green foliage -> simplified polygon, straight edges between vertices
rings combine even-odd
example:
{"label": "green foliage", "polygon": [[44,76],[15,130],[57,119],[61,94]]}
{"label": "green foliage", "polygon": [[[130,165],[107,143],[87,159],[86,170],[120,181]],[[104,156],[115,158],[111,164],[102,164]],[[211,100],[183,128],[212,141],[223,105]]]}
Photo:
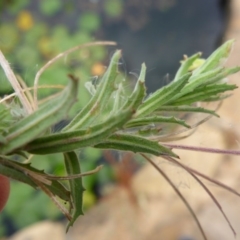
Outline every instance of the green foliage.
{"label": "green foliage", "polygon": [[123,2],[120,0],[105,0],[104,3],[104,10],[109,17],[118,17],[122,14],[123,10]]}
{"label": "green foliage", "polygon": [[[14,223],[15,223],[17,227],[22,228],[27,225],[29,225],[34,222],[38,221],[38,219],[46,217],[46,213],[42,210],[45,209],[47,213],[47,217],[53,219],[58,219],[59,213],[55,207],[53,207],[53,203],[49,201],[47,195],[30,187],[19,182],[14,181],[11,185],[11,198],[15,199],[15,201],[10,201],[7,210],[6,208],[6,213],[14,219],[15,219]],[[26,199],[31,199],[28,200],[26,204]],[[16,219],[16,212],[18,216]]]}
{"label": "green foliage", "polygon": [[[15,56],[15,58],[18,62],[22,62],[22,67],[26,68],[26,69],[32,64],[30,63],[36,62],[40,62],[39,55],[35,50],[35,49],[28,45],[22,45],[21,49],[19,49],[19,50]],[[24,58],[24,62],[23,60]]]}
{"label": "green foliage", "polygon": [[[178,156],[170,149],[151,139],[161,137],[160,126],[163,130],[168,124],[183,126],[186,130],[190,126],[182,119],[173,117],[172,112],[189,112],[193,113],[200,112],[216,116],[215,111],[193,106],[197,101],[217,101],[226,96],[224,92],[233,90],[237,86],[222,82],[227,76],[239,71],[240,67],[230,68],[221,67],[221,63],[229,54],[233,42],[229,41],[218,49],[205,61],[195,64],[199,59],[200,53],[184,60],[173,82],[146,97],[145,82],[146,67],[143,63],[137,83],[131,93],[125,88],[124,79],[118,71],[118,62],[121,56],[121,51],[116,51],[105,73],[97,85],[89,85],[93,94],[91,98],[66,127],[59,132],[51,132],[51,127],[66,116],[78,95],[78,81],[73,75],[69,76],[69,83],[64,90],[46,101],[38,107],[31,103],[33,107],[32,113],[28,114],[28,109],[24,109],[23,114],[18,116],[18,121],[12,114],[12,105],[5,101],[0,112],[1,117],[0,166],[0,173],[29,185],[34,188],[39,188],[49,196],[59,207],[69,221],[68,229],[83,212],[83,194],[84,190],[82,177],[98,172],[102,167],[98,167],[92,171],[85,173],[81,170],[78,151],[85,148],[110,149],[143,153],[166,157],[178,158]],[[60,152],[63,157],[67,176],[65,177],[48,174],[45,169],[40,169],[31,164],[24,163],[24,159],[32,155],[43,155],[38,160],[44,159],[44,155],[52,154]],[[66,209],[64,205],[58,199],[69,203],[70,210]],[[23,108],[19,99],[15,104],[19,104],[19,109]],[[12,121],[3,121],[10,115]],[[95,150],[96,157],[100,153]]]}
{"label": "green foliage", "polygon": [[[67,232],[69,227],[73,225],[76,219],[81,215],[83,215],[82,204],[83,206],[83,193],[85,189],[83,187],[81,178],[77,178],[75,179],[70,179],[69,182],[70,186],[70,190],[73,194],[72,193],[73,198],[72,200],[75,207],[74,210],[73,211],[72,218],[69,223],[67,227]],[[64,155],[64,159],[66,170],[68,175],[72,175],[81,173],[81,170],[77,155],[74,151],[72,152],[65,152]],[[75,206],[80,206],[78,207]]]}
{"label": "green foliage", "polygon": [[15,46],[19,39],[19,38],[16,27],[10,24],[5,24],[0,26],[0,30],[1,34],[0,39],[0,44],[2,51],[11,51]]}
{"label": "green foliage", "polygon": [[14,4],[10,4],[10,7],[9,5],[8,9],[11,14],[15,14],[19,11],[23,9],[28,5],[29,5],[30,0],[23,0],[19,1],[14,1]]}
{"label": "green foliage", "polygon": [[46,0],[43,0],[39,2],[41,11],[42,13],[49,16],[53,15],[59,11],[62,7],[62,1],[60,0],[54,0],[50,1]]}
{"label": "green foliage", "polygon": [[95,30],[99,29],[100,25],[101,22],[100,17],[93,13],[84,13],[80,15],[79,22],[79,27],[85,30],[90,31],[97,31]]}
{"label": "green foliage", "polygon": [[[63,51],[71,47],[82,43],[91,41],[95,38],[94,33],[103,25],[98,13],[92,10],[85,15],[86,9],[81,8],[81,4],[77,5],[68,1],[48,1],[44,0],[35,3],[34,8],[30,7],[33,1],[25,0],[19,1],[0,1],[2,21],[0,25],[0,48],[10,63],[16,74],[20,74],[22,78],[28,86],[32,86],[34,77],[40,66],[53,57]],[[65,77],[69,72],[79,77],[78,101],[70,110],[68,117],[71,118],[77,112],[86,105],[91,95],[85,89],[85,81],[91,79],[92,69],[95,65],[101,64],[108,56],[104,46],[97,46],[91,49],[84,49],[58,62],[45,71],[41,77],[39,85],[66,85],[70,81]],[[42,199],[40,194],[33,195],[37,191],[33,189],[31,196],[23,196],[23,201],[19,202],[10,198],[9,203],[5,210],[12,218],[11,220],[16,227],[24,227],[24,224],[52,217],[49,213],[56,209],[53,203],[49,205],[52,209],[42,207],[49,204],[46,197]],[[27,205],[29,198],[41,198],[43,202],[40,206],[42,214],[37,216],[34,221],[30,215],[26,215],[24,220],[20,226],[14,216],[10,215],[8,209],[10,205],[15,204],[17,208],[25,208],[24,203]],[[32,159],[32,166],[58,175],[64,175],[65,171],[62,158],[57,154],[51,154],[44,157],[44,162],[40,156],[35,155]],[[88,188],[88,192],[85,191],[83,201],[84,209],[92,205],[96,199],[93,192],[93,188],[97,180],[101,182],[102,175],[92,175],[84,178],[84,183]],[[0,126],[5,128],[8,124],[20,119],[24,110],[19,103],[15,104],[15,100],[11,99],[11,112],[5,120],[0,122]],[[83,171],[94,168],[102,150],[95,149],[98,154],[87,155],[82,151],[83,158],[81,164]],[[4,73],[1,68],[0,73],[0,92],[1,96],[11,93],[13,90]],[[47,88],[38,89],[38,97],[41,99],[59,92],[59,88]],[[50,20],[61,13],[61,18],[72,20],[71,16],[74,11],[78,13],[79,20],[75,21],[60,21],[55,22]],[[12,185],[12,192],[19,191],[15,184]],[[26,30],[20,23],[20,17],[25,24]],[[0,223],[0,233],[5,226]],[[4,140],[0,133],[0,142]],[[0,222],[4,216],[0,215]],[[92,73],[95,75],[102,75],[98,73]],[[84,23],[78,22],[83,19]],[[107,179],[111,179],[110,174]],[[14,120],[11,114],[14,114]],[[88,154],[93,151],[87,151]]]}

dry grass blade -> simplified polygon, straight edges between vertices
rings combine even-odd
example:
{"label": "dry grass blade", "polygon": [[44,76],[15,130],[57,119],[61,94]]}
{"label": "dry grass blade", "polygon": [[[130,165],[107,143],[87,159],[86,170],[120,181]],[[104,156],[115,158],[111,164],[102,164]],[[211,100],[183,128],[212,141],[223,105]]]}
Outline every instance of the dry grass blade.
{"label": "dry grass blade", "polygon": [[173,183],[170,179],[159,167],[156,163],[155,163],[148,157],[144,154],[141,153],[142,156],[158,171],[165,179],[171,186],[177,194],[181,199],[191,214],[195,221],[204,239],[207,240],[207,238],[203,229],[196,215],[191,207],[187,201],[181,193]]}
{"label": "dry grass blade", "polygon": [[[200,125],[206,122],[211,118],[214,116],[210,115],[199,121],[193,125],[188,129],[182,129],[178,131],[174,131],[174,132],[158,136],[154,137],[151,137],[151,140],[162,141],[169,141],[178,140],[186,138],[190,136],[194,133],[196,128]],[[175,137],[178,135],[189,131],[191,131],[190,133],[184,136],[179,137]]]}
{"label": "dry grass blade", "polygon": [[31,178],[37,185],[41,190],[47,194],[58,208],[65,216],[70,222],[72,219],[71,215],[70,215],[68,210],[63,206],[52,192],[43,185],[45,184],[43,184],[33,177],[31,175]]}
{"label": "dry grass blade", "polygon": [[58,176],[48,175],[44,175],[47,179],[54,180],[68,180],[80,178],[86,176],[88,176],[94,174],[98,172],[102,169],[103,165],[101,165],[92,170],[84,173],[77,174],[66,176]]}
{"label": "dry grass blade", "polygon": [[16,76],[19,83],[22,89],[25,93],[25,95],[27,98],[32,107],[32,110],[33,108],[32,104],[34,103],[32,93],[31,95],[30,90],[22,78],[18,75]]}
{"label": "dry grass blade", "polygon": [[33,109],[21,86],[20,85],[8,62],[5,58],[2,52],[0,50],[0,64],[2,67],[8,80],[13,88],[20,101],[23,106],[24,109],[28,115],[32,113],[33,111]]}
{"label": "dry grass blade", "polygon": [[161,145],[163,145],[172,149],[174,148],[177,149],[182,149],[191,151],[204,152],[220,154],[231,155],[240,155],[240,151],[238,150],[225,150],[213,148],[207,148],[201,147],[189,146],[173,144],[165,144],[165,143]]}
{"label": "dry grass blade", "polygon": [[5,159],[4,157],[0,159],[0,162],[7,166],[11,166],[13,168],[22,172],[26,175],[30,176],[33,179],[38,180],[36,181],[41,182],[47,185],[51,185],[53,183],[50,180],[46,179],[45,174],[37,173],[26,168],[19,165],[8,159]]}
{"label": "dry grass blade", "polygon": [[[42,86],[38,86],[38,89],[50,88],[57,89],[62,89],[66,86],[60,85],[40,85]],[[15,92],[6,96],[2,99],[0,99],[0,103],[2,103],[16,96],[17,95]],[[29,87],[21,90],[24,92],[27,91],[32,90],[35,88],[33,87]]]}
{"label": "dry grass blade", "polygon": [[[175,134],[171,135],[173,134],[168,134],[168,136],[163,138],[162,139],[162,135],[161,137],[153,138],[153,140],[159,140],[157,141],[161,140],[161,142],[168,142],[182,140],[189,137],[194,134],[197,130],[197,128],[193,128],[195,129],[189,129],[192,131],[182,136],[179,136],[177,137],[173,135]],[[183,130],[180,132],[177,133],[180,134],[184,132],[185,131],[187,130]],[[188,129],[187,131],[189,131]]]}
{"label": "dry grass blade", "polygon": [[[193,134],[196,131],[193,131],[194,130],[199,126],[211,119],[213,116],[214,115],[209,115],[191,126],[191,128],[187,129],[182,129],[178,131],[175,131],[171,133],[155,137],[152,137],[151,140],[164,141],[170,141],[182,139],[186,138]],[[192,130],[190,133],[185,136],[179,137],[174,137],[185,132],[191,131]],[[221,107],[222,103],[222,102],[223,101],[219,102],[219,103],[214,111],[215,113]]]}
{"label": "dry grass blade", "polygon": [[230,187],[220,182],[205,175],[201,173],[196,170],[186,166],[187,165],[181,164],[186,168],[193,173],[213,183],[232,193],[238,196],[239,197],[240,197],[240,193],[237,192],[237,191]]}
{"label": "dry grass blade", "polygon": [[55,57],[46,63],[37,73],[34,80],[34,104],[35,110],[37,107],[37,91],[39,79],[42,73],[49,67],[61,58],[73,52],[83,48],[95,46],[108,46],[106,45],[112,46],[116,45],[116,42],[108,41],[98,41],[100,42],[95,42],[83,44],[77,46],[67,50],[59,54]]}
{"label": "dry grass blade", "polygon": [[192,173],[192,172],[179,162],[176,160],[170,157],[163,156],[161,157],[169,161],[174,163],[185,170],[186,171],[198,182],[207,193],[216,205],[222,214],[228,224],[234,235],[234,237],[236,237],[236,233],[228,218],[223,210],[221,206],[217,200],[212,193],[200,179]]}

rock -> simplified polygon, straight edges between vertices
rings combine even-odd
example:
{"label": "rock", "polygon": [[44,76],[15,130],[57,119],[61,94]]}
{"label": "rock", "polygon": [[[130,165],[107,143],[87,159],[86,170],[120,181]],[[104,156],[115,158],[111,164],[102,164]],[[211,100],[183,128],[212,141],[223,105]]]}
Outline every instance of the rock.
{"label": "rock", "polygon": [[32,225],[18,232],[12,236],[9,240],[55,240],[64,240],[66,239],[65,234],[65,227],[64,225],[60,223],[56,223],[48,221],[44,221]]}

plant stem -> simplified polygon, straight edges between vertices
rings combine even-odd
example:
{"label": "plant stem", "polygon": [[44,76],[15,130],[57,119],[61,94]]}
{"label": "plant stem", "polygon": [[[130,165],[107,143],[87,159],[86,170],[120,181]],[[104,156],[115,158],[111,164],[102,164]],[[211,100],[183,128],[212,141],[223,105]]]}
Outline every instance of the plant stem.
{"label": "plant stem", "polygon": [[182,145],[174,144],[165,144],[165,143],[161,145],[164,145],[166,147],[178,149],[182,149],[192,151],[204,152],[220,154],[231,155],[240,155],[240,151],[238,150],[225,150],[214,148],[201,147],[195,146]]}
{"label": "plant stem", "polygon": [[24,92],[17,79],[10,66],[8,62],[1,51],[0,52],[0,64],[2,67],[4,71],[7,78],[19,99],[24,108],[24,109],[28,115],[32,113],[33,111],[32,107],[24,93]]}

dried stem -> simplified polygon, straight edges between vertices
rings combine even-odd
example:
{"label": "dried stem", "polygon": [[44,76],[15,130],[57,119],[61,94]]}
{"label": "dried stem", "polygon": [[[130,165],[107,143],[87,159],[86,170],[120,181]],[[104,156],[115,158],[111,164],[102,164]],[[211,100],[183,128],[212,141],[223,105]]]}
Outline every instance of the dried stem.
{"label": "dried stem", "polygon": [[[151,137],[151,140],[166,141],[170,141],[177,140],[189,137],[191,135],[194,133],[196,128],[206,122],[211,119],[214,115],[209,115],[196,123],[190,126],[192,127],[188,129],[182,129],[178,131],[175,131],[172,133],[167,134],[159,136],[153,137]],[[190,131],[191,130],[193,131],[191,132],[185,136],[179,137],[174,137],[182,133]],[[216,112],[221,107],[222,103],[222,102],[223,101],[219,102],[215,110],[213,111]]]}
{"label": "dried stem", "polygon": [[98,172],[102,169],[103,165],[99,165],[101,166],[98,166],[94,169],[90,171],[83,173],[70,175],[68,176],[60,176],[46,175],[42,174],[48,179],[53,180],[69,180],[79,178],[90,175],[94,174]]}
{"label": "dried stem", "polygon": [[234,189],[216,180],[209,177],[202,173],[198,172],[198,171],[187,166],[183,164],[180,164],[190,171],[195,174],[215,184],[232,193],[238,196],[239,197],[240,197],[240,193],[238,192]]}
{"label": "dried stem", "polygon": [[70,222],[72,219],[72,217],[67,209],[62,205],[54,194],[40,182],[32,176],[31,175],[31,179],[36,183],[38,187],[50,197],[54,203],[58,208],[65,216]]}
{"label": "dried stem", "polygon": [[5,58],[2,52],[0,50],[0,64],[2,67],[8,80],[12,86],[22,105],[28,115],[32,113],[33,111],[33,109],[29,101],[25,95],[23,90],[20,85],[10,66],[8,62]]}
{"label": "dried stem", "polygon": [[49,67],[61,58],[73,52],[86,47],[97,46],[102,45],[102,46],[106,45],[110,45],[111,46],[116,45],[116,42],[108,41],[98,41],[100,42],[95,42],[83,44],[79,45],[59,54],[55,57],[53,58],[44,65],[37,73],[34,80],[34,104],[35,110],[37,107],[37,92],[39,79],[42,73]]}
{"label": "dried stem", "polygon": [[32,106],[34,102],[32,94],[31,95],[30,90],[27,85],[21,77],[17,75],[18,76],[16,76],[19,83],[23,90],[24,90],[25,94],[25,95],[28,99],[28,100],[32,107],[33,110],[34,106]]}
{"label": "dried stem", "polygon": [[238,150],[225,150],[213,148],[198,147],[194,146],[183,145],[173,144],[167,144],[163,143],[162,145],[163,145],[172,149],[182,149],[192,151],[204,152],[220,154],[231,155],[240,155],[240,151]]}
{"label": "dried stem", "polygon": [[204,239],[207,240],[207,238],[203,229],[196,215],[191,207],[185,198],[182,194],[177,188],[166,174],[161,170],[159,166],[155,163],[148,157],[144,154],[141,153],[142,156],[160,173],[171,186],[177,194],[181,199],[186,206],[189,211],[193,217]]}
{"label": "dried stem", "polygon": [[201,180],[191,171],[182,164],[176,160],[170,157],[164,156],[161,157],[169,161],[174,163],[185,170],[186,171],[198,182],[207,193],[216,205],[222,214],[228,224],[234,235],[234,237],[236,237],[236,233],[228,218],[222,208],[219,202],[218,201],[211,192]]}
{"label": "dried stem", "polygon": [[[37,87],[39,88],[38,89],[48,88],[61,89],[62,89],[66,86],[62,85],[42,85]],[[8,100],[9,99],[10,99],[17,95],[15,92],[6,96],[2,99],[0,99],[0,103],[2,103]],[[29,90],[33,90],[35,88],[33,87],[29,87],[21,90],[24,92],[25,92]]]}

